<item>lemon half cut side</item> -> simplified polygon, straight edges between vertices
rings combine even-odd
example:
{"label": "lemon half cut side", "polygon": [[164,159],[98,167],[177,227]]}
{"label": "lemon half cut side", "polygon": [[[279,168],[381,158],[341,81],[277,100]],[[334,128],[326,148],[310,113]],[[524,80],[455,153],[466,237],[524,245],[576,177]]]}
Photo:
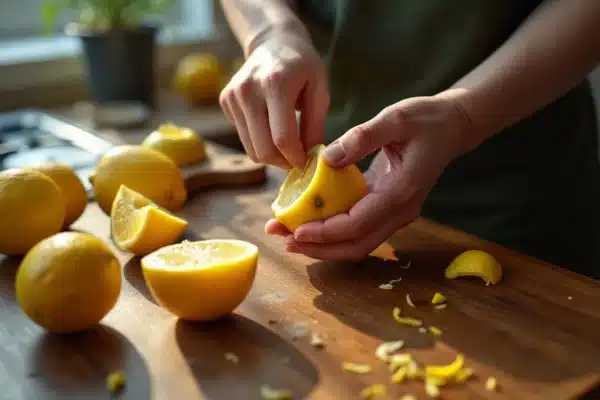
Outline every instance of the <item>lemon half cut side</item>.
{"label": "lemon half cut side", "polygon": [[211,239],[198,241],[185,241],[162,248],[142,258],[141,263],[143,275],[147,285],[158,304],[181,319],[197,321],[208,321],[217,319],[230,313],[245,299],[251,288],[255,278],[259,254],[258,248],[253,244],[242,240],[228,239]]}
{"label": "lemon half cut side", "polygon": [[347,212],[361,199],[368,193],[368,186],[362,173],[355,164],[337,169],[327,165],[322,156],[322,151],[327,147],[321,144],[314,147],[309,151],[309,158],[304,170],[291,169],[280,188],[277,196],[271,207],[276,219],[286,227],[290,232],[294,232],[299,226],[308,222],[322,220]]}
{"label": "lemon half cut side", "polygon": [[162,247],[173,244],[183,233],[188,224],[186,221],[173,215],[158,206],[146,197],[124,185],[121,185],[113,203],[111,211],[111,232],[113,240],[118,247],[122,249],[138,255],[145,255]]}

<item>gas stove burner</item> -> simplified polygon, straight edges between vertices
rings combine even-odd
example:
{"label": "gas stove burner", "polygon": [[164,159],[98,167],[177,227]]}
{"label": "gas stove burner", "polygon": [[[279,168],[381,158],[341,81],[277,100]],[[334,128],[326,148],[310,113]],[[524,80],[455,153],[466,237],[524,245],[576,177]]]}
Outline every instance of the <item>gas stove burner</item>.
{"label": "gas stove burner", "polygon": [[25,152],[20,152],[8,155],[4,159],[2,163],[4,168],[22,168],[37,164],[52,162],[60,162],[70,166],[74,169],[77,169],[94,165],[97,161],[97,156],[74,147],[59,146],[59,147],[38,148],[29,150]]}

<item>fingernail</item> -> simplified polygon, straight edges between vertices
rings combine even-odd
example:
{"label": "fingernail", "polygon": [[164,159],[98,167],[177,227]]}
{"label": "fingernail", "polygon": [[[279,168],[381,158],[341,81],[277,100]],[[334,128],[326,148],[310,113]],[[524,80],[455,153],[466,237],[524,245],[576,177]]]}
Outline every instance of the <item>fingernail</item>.
{"label": "fingernail", "polygon": [[333,162],[338,162],[342,160],[345,156],[345,152],[343,146],[339,143],[333,143],[323,151],[323,155],[328,161]]}

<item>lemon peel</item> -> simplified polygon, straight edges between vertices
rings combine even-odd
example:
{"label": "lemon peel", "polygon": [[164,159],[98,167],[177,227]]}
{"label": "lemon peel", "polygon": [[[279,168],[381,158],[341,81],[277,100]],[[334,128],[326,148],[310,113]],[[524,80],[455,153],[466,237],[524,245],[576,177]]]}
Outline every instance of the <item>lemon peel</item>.
{"label": "lemon peel", "polygon": [[435,384],[430,381],[426,381],[425,384],[425,391],[427,395],[428,396],[432,398],[437,398],[440,396],[440,392],[439,388]]}
{"label": "lemon peel", "polygon": [[343,362],[342,364],[342,368],[345,372],[349,372],[357,374],[364,374],[368,373],[372,371],[372,367],[370,365],[364,364],[359,364],[351,362]]}
{"label": "lemon peel", "polygon": [[438,328],[434,326],[430,326],[428,331],[434,335],[439,336],[442,334],[442,331]]}
{"label": "lemon peel", "polygon": [[403,325],[415,327],[419,327],[423,325],[422,321],[418,319],[410,317],[402,317],[401,314],[401,310],[398,306],[393,309],[393,316],[396,322]]}
{"label": "lemon peel", "polygon": [[395,384],[403,383],[405,379],[407,374],[407,370],[406,367],[401,367],[396,370],[393,374],[391,378],[391,382]]}
{"label": "lemon peel", "polygon": [[238,364],[239,362],[239,358],[236,354],[231,352],[228,352],[224,354],[224,358],[228,361],[233,362],[231,363]]}
{"label": "lemon peel", "polygon": [[451,378],[455,377],[458,372],[463,368],[464,362],[464,355],[458,354],[455,359],[451,364],[445,365],[430,365],[425,368],[425,375],[428,377],[435,377],[445,379]]}
{"label": "lemon peel", "polygon": [[443,303],[445,304],[440,304],[435,306],[435,309],[438,310],[442,310],[446,308],[447,308],[447,303]]}
{"label": "lemon peel", "polygon": [[459,277],[473,276],[481,278],[485,282],[487,287],[491,284],[496,284],[501,281],[503,273],[501,265],[493,256],[486,252],[479,250],[467,250],[456,257],[448,266],[445,271],[445,277],[448,279],[455,279]]}
{"label": "lemon peel", "polygon": [[384,361],[390,361],[392,357],[392,353],[395,353],[403,347],[405,343],[402,339],[397,341],[393,341],[381,343],[377,348],[375,352],[376,357]]}
{"label": "lemon peel", "polygon": [[109,374],[107,378],[106,385],[108,390],[113,394],[114,394],[122,390],[125,385],[126,381],[124,372],[119,370],[120,371],[115,371]]}
{"label": "lemon peel", "polygon": [[411,298],[409,294],[406,294],[406,302],[410,307],[414,308],[416,307]]}
{"label": "lemon peel", "polygon": [[495,391],[497,388],[497,381],[495,377],[490,377],[486,380],[485,387],[487,391]]}
{"label": "lemon peel", "polygon": [[414,361],[412,357],[409,353],[403,353],[401,354],[395,354],[390,357],[389,363],[389,367],[390,371],[394,372],[403,367],[405,367],[409,364]]}
{"label": "lemon peel", "polygon": [[292,391],[285,389],[274,389],[269,386],[265,384],[261,386],[260,390],[261,400],[292,400]]}
{"label": "lemon peel", "polygon": [[373,384],[361,390],[360,396],[365,399],[372,399],[380,396],[384,396],[387,394],[387,390],[385,386],[382,384]]}
{"label": "lemon peel", "polygon": [[311,346],[318,348],[323,348],[325,345],[320,334],[316,333],[313,333],[311,336],[311,340],[310,342]]}
{"label": "lemon peel", "polygon": [[435,305],[439,305],[442,304],[446,302],[446,297],[442,294],[438,292],[436,292],[433,297],[431,301],[431,304]]}
{"label": "lemon peel", "polygon": [[458,372],[455,377],[455,381],[458,383],[462,383],[466,382],[469,378],[473,376],[474,372],[473,369],[466,367],[468,368],[464,368],[459,371]]}

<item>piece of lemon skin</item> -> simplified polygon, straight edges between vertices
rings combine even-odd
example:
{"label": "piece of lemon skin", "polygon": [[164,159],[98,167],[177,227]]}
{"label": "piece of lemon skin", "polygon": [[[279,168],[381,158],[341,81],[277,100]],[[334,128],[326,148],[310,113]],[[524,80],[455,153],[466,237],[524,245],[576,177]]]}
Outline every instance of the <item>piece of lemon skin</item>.
{"label": "piece of lemon skin", "polygon": [[467,250],[456,257],[445,270],[445,277],[448,279],[454,279],[459,277],[468,276],[478,277],[484,280],[487,285],[499,283],[502,279],[503,275],[502,267],[496,259],[488,253],[480,250]]}
{"label": "piece of lemon skin", "polygon": [[301,192],[293,203],[286,207],[281,207],[278,200],[288,189],[292,181],[299,178],[302,173],[295,169],[290,170],[279,191],[278,198],[272,203],[272,209],[276,219],[291,232],[295,231],[298,227],[308,222],[324,220],[333,216],[347,212],[368,193],[368,186],[361,171],[354,164],[338,169],[333,168],[326,164],[320,154],[325,149],[325,145],[317,145],[309,151],[309,157],[318,157],[316,168],[308,186]]}

